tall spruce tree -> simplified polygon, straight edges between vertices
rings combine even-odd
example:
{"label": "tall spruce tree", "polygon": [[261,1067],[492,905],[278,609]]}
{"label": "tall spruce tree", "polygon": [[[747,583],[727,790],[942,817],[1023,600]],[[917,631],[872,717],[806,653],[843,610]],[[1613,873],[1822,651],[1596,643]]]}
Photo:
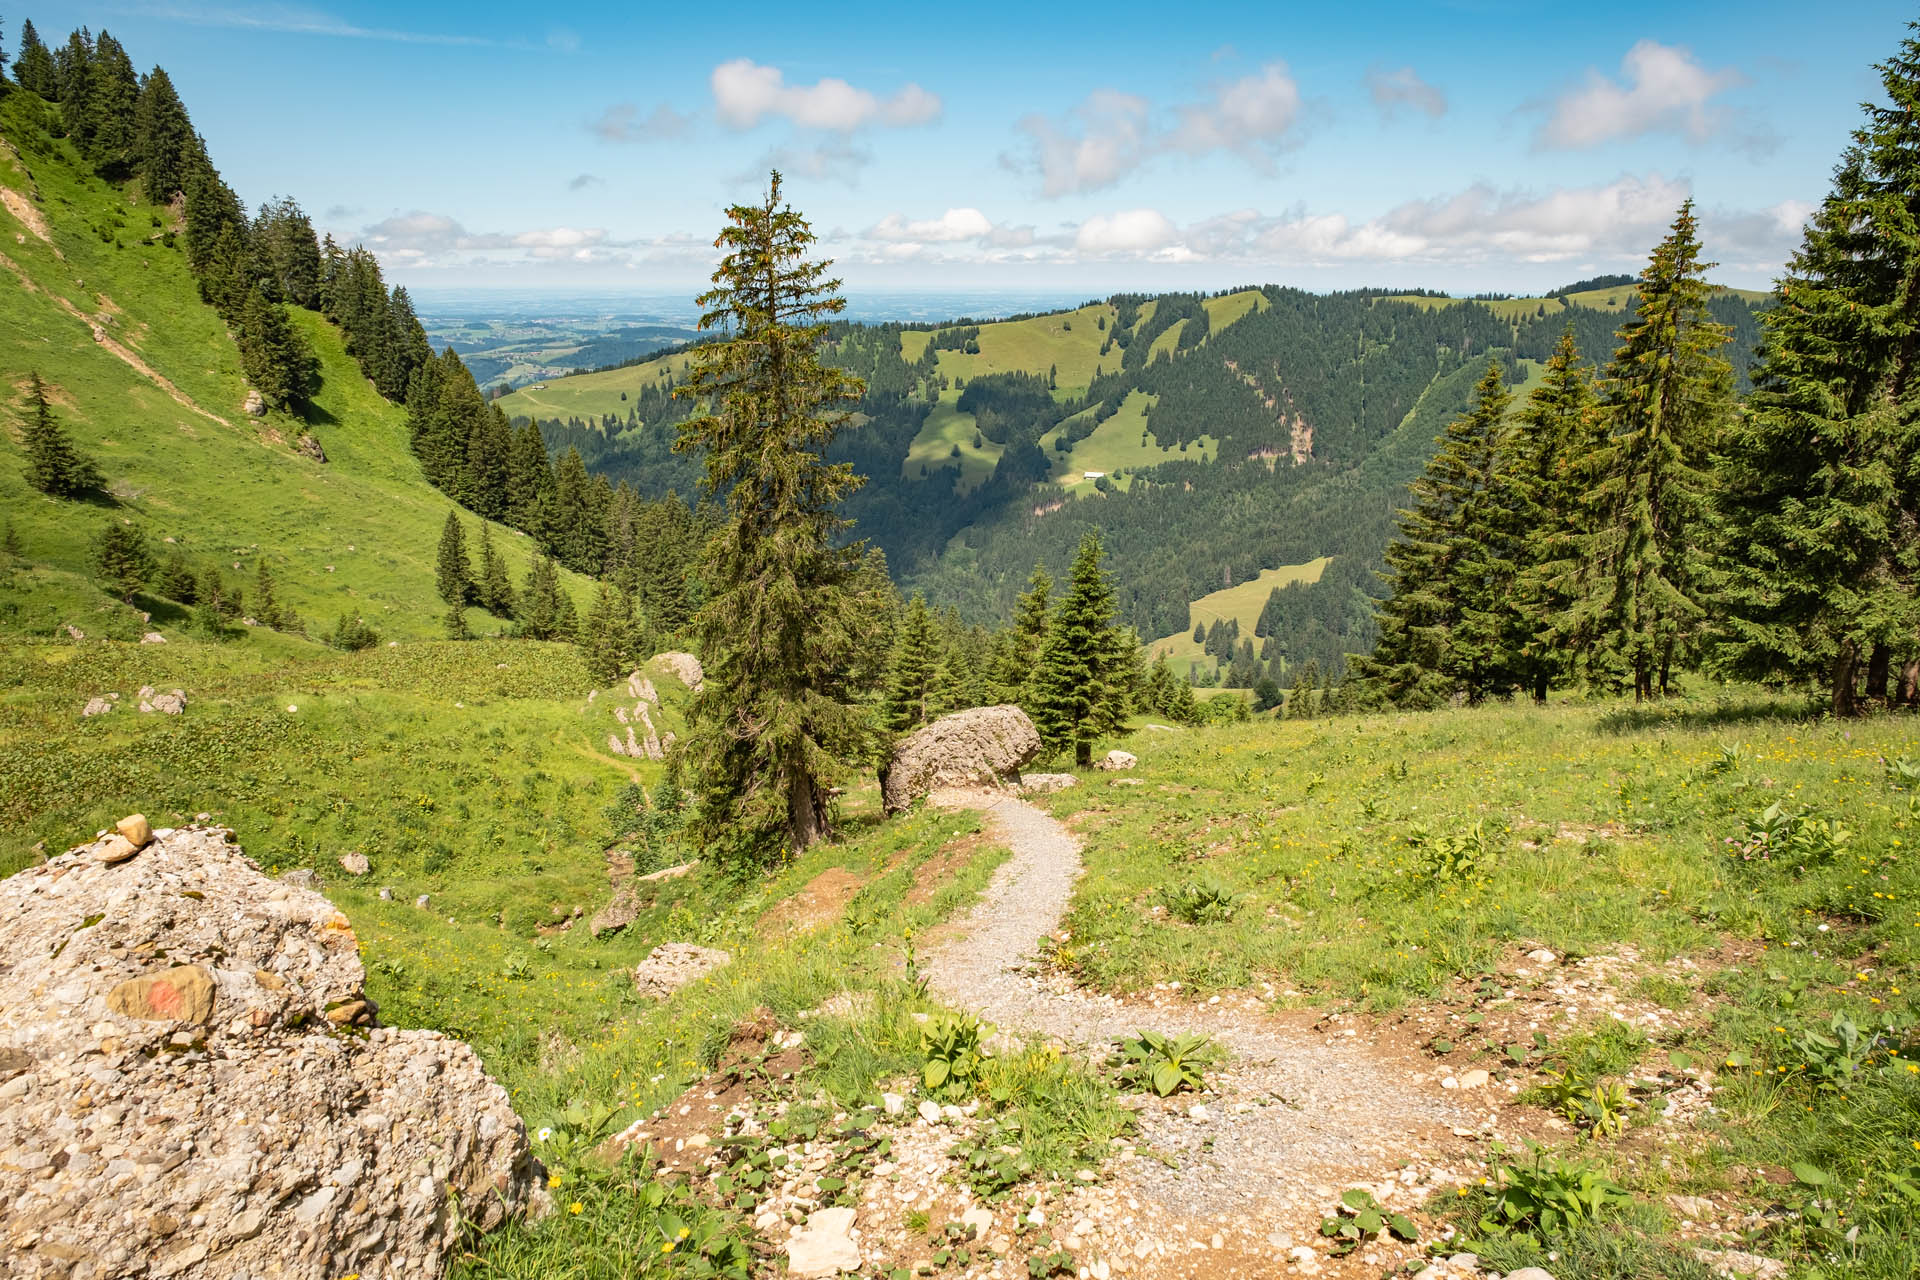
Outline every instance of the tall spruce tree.
{"label": "tall spruce tree", "polygon": [[1408,707],[1438,707],[1460,692],[1472,701],[1504,690],[1508,679],[1495,627],[1488,622],[1498,588],[1482,580],[1494,510],[1493,490],[1509,395],[1499,360],[1491,360],[1475,391],[1470,409],[1450,423],[1423,475],[1409,487],[1414,506],[1401,512],[1398,535],[1385,554],[1390,595],[1379,608],[1380,639],[1372,656],[1358,661],[1358,678],[1365,680],[1369,698]]}
{"label": "tall spruce tree", "polygon": [[1588,650],[1590,677],[1618,671],[1641,701],[1669,691],[1674,670],[1692,660],[1706,615],[1705,519],[1710,498],[1707,464],[1732,411],[1732,372],[1722,352],[1729,331],[1710,318],[1705,270],[1692,202],[1687,201],[1640,277],[1637,311],[1619,332],[1620,346],[1604,372],[1603,400],[1609,434],[1594,461],[1595,527],[1580,540],[1586,579],[1582,596],[1569,613],[1569,632]]}
{"label": "tall spruce tree", "polygon": [[514,594],[504,561],[498,552],[492,539],[489,524],[483,520],[481,524],[480,551],[480,568],[475,584],[479,605],[498,618],[513,617]]}
{"label": "tall spruce tree", "polygon": [[[1717,667],[1748,678],[1822,678],[1835,716],[1857,715],[1866,701],[1886,700],[1894,655],[1913,659],[1920,620],[1915,581],[1920,575],[1920,361],[1912,319],[1920,299],[1920,40],[1910,34],[1893,57],[1878,67],[1886,102],[1869,104],[1835,173],[1832,190],[1812,217],[1762,320],[1764,337],[1749,413],[1731,430],[1719,471],[1719,564],[1726,615],[1714,658]],[[1915,665],[1902,670],[1902,699],[1920,697]]]}
{"label": "tall spruce tree", "polygon": [[249,289],[241,313],[237,339],[242,366],[248,380],[269,407],[279,409],[294,408],[305,404],[313,392],[314,362],[311,352],[288,319],[280,304],[269,300],[257,285]]}
{"label": "tall spruce tree", "polygon": [[1036,563],[1028,582],[1028,589],[1018,597],[1010,625],[998,638],[995,672],[996,695],[1002,702],[1019,704],[1032,715],[1032,696],[1035,671],[1048,628],[1053,581],[1043,564]]}
{"label": "tall spruce tree", "polygon": [[84,154],[100,174],[116,180],[126,176],[133,170],[135,121],[139,91],[138,76],[123,47],[104,29],[95,40],[89,71]]}
{"label": "tall spruce tree", "polygon": [[595,601],[580,629],[578,642],[586,668],[600,684],[608,684],[636,667],[645,657],[645,627],[635,613],[633,595],[604,582],[597,589]]}
{"label": "tall spruce tree", "polygon": [[937,658],[933,628],[923,594],[916,592],[907,605],[902,622],[896,633],[884,705],[882,710],[883,722],[890,733],[903,734],[923,726],[929,719],[929,700]]}
{"label": "tall spruce tree", "polygon": [[23,444],[26,461],[25,476],[34,487],[54,497],[71,498],[99,489],[103,483],[103,477],[94,463],[76,450],[52,411],[44,384],[37,372],[30,373],[27,412]]}
{"label": "tall spruce tree", "polygon": [[457,511],[449,510],[439,542],[436,563],[436,589],[441,599],[449,605],[463,607],[473,595],[472,573],[465,546],[465,534]]}
{"label": "tall spruce tree", "polygon": [[1129,669],[1134,661],[1124,633],[1115,626],[1115,599],[1109,575],[1101,565],[1102,547],[1097,532],[1086,531],[1069,572],[1069,585],[1052,618],[1036,676],[1035,723],[1044,745],[1053,752],[1072,748],[1078,766],[1090,765],[1093,741],[1122,727],[1128,712]]}
{"label": "tall spruce tree", "polygon": [[681,423],[675,450],[705,455],[705,491],[726,501],[725,520],[708,545],[702,569],[710,593],[693,621],[708,671],[704,691],[694,700],[685,770],[700,797],[696,834],[732,858],[760,862],[814,843],[829,831],[830,780],[837,762],[864,754],[869,731],[849,674],[865,639],[865,615],[852,591],[865,547],[835,544],[846,524],[838,504],[863,482],[846,463],[828,463],[823,456],[864,383],[820,359],[827,319],[845,309],[826,263],[807,256],[816,238],[802,215],[783,202],[777,171],[761,203],[731,206],[717,243],[726,253],[700,303],[702,327],[728,336],[696,348],[677,396],[706,401],[711,411]]}
{"label": "tall spruce tree", "polygon": [[198,159],[198,145],[189,117],[166,71],[156,65],[142,82],[135,110],[132,149],[133,167],[142,179],[145,197],[154,204],[164,204],[184,190],[190,168]]}
{"label": "tall spruce tree", "polygon": [[1515,488],[1525,537],[1523,562],[1512,601],[1516,625],[1513,643],[1516,674],[1537,702],[1545,702],[1551,683],[1567,670],[1567,640],[1561,625],[1578,598],[1582,571],[1581,538],[1591,532],[1592,465],[1605,438],[1605,422],[1588,367],[1581,362],[1570,324],[1546,363],[1542,380],[1515,416],[1506,475]]}
{"label": "tall spruce tree", "polygon": [[35,30],[30,20],[22,24],[19,52],[14,64],[14,76],[20,86],[49,101],[56,101],[58,97],[57,74],[53,56]]}

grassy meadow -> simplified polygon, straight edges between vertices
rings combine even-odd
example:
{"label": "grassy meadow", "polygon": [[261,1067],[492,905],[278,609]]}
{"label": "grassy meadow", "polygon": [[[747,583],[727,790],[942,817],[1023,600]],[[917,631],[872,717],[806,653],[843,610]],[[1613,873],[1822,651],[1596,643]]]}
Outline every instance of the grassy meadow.
{"label": "grassy meadow", "polygon": [[[1124,491],[1130,488],[1135,471],[1178,460],[1209,462],[1217,455],[1217,441],[1205,434],[1183,447],[1161,447],[1148,432],[1147,414],[1158,398],[1136,390],[1129,392],[1118,410],[1086,436],[1074,442],[1066,456],[1056,452],[1055,443],[1067,425],[1041,435],[1039,444],[1055,464],[1050,481],[1075,498],[1096,495],[1095,481],[1085,477],[1088,471],[1103,473],[1113,487]],[[1092,412],[1091,408],[1066,423]]]}
{"label": "grassy meadow", "polygon": [[1322,557],[1304,564],[1266,569],[1247,581],[1208,594],[1190,603],[1188,627],[1180,633],[1153,641],[1147,651],[1149,661],[1164,656],[1175,671],[1183,673],[1188,663],[1213,661],[1191,637],[1195,624],[1211,628],[1214,622],[1237,618],[1243,638],[1252,638],[1260,616],[1272,591],[1296,582],[1317,582],[1330,560]]}

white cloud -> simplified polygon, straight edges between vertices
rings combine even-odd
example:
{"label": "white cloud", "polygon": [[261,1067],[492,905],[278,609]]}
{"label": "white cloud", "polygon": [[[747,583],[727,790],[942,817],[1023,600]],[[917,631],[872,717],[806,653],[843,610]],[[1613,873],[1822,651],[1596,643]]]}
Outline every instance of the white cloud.
{"label": "white cloud", "polygon": [[1403,105],[1436,119],[1444,115],[1449,107],[1443,91],[1422,79],[1410,65],[1392,71],[1377,67],[1369,70],[1366,80],[1373,102],[1385,117],[1392,118]]}
{"label": "white cloud", "polygon": [[610,106],[588,127],[604,140],[615,142],[646,142],[678,138],[689,132],[693,123],[693,116],[680,114],[664,103],[658,105],[643,118],[634,103],[619,103]]}
{"label": "white cloud", "polygon": [[781,69],[742,58],[720,64],[711,73],[710,84],[717,116],[725,125],[738,130],[750,129],[770,118],[782,118],[799,127],[846,134],[874,124],[902,127],[928,123],[939,117],[943,106],[938,96],[912,83],[885,99],[831,76],[809,86],[787,85]]}
{"label": "white cloud", "polygon": [[982,239],[993,232],[993,224],[981,210],[969,207],[950,209],[938,218],[910,221],[898,213],[890,214],[865,233],[867,238],[884,241],[927,241],[945,243]]}
{"label": "white cloud", "polygon": [[364,243],[383,259],[391,257],[415,265],[443,265],[463,261],[461,255],[504,253],[526,259],[589,261],[605,259],[616,246],[605,229],[562,227],[532,229],[518,232],[471,232],[450,216],[425,212],[416,212],[387,218],[364,228],[360,235]]}
{"label": "white cloud", "polygon": [[1712,101],[1729,89],[1744,83],[1745,77],[1733,68],[1710,72],[1687,49],[1642,39],[1627,52],[1621,63],[1623,84],[1590,70],[1586,83],[1561,95],[1536,137],[1537,146],[1580,149],[1652,133],[1677,133],[1696,143],[1707,141],[1733,124],[1733,113]]}
{"label": "white cloud", "polygon": [[1303,109],[1299,87],[1283,63],[1273,62],[1253,74],[1219,85],[1202,101],[1174,105],[1159,123],[1148,99],[1110,89],[1095,90],[1059,121],[1035,114],[1022,118],[1017,127],[1027,138],[1026,155],[1006,163],[1038,172],[1043,195],[1050,197],[1106,189],[1159,154],[1173,153],[1196,156],[1224,150],[1234,152],[1264,171],[1271,168],[1273,155],[1290,143]]}
{"label": "white cloud", "polygon": [[1138,209],[1091,217],[1079,226],[1074,238],[1074,248],[1081,253],[1095,256],[1126,255],[1138,256],[1166,249],[1179,237],[1176,227],[1160,212],[1150,209]]}
{"label": "white cloud", "polygon": [[893,212],[857,236],[856,253],[868,253],[886,262],[916,259],[954,261],[983,257],[989,260],[1005,260],[1022,256],[1037,243],[1034,227],[997,224],[978,208],[950,208],[937,218],[912,220]]}

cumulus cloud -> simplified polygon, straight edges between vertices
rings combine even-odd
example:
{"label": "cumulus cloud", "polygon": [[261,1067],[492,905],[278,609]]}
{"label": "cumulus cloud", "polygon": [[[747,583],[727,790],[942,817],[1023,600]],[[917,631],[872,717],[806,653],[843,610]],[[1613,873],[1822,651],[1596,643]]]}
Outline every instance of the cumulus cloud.
{"label": "cumulus cloud", "polygon": [[1079,253],[1095,256],[1142,256],[1166,249],[1178,238],[1178,230],[1163,214],[1151,209],[1138,209],[1091,217],[1080,225],[1074,237],[1073,246]]}
{"label": "cumulus cloud", "polygon": [[1423,80],[1411,66],[1390,70],[1378,67],[1369,70],[1366,80],[1373,102],[1385,118],[1392,118],[1401,107],[1408,107],[1435,119],[1444,115],[1449,107],[1443,91]]}
{"label": "cumulus cloud", "polygon": [[[1558,97],[1536,136],[1536,145],[1547,148],[1582,149],[1654,133],[1674,133],[1698,144],[1734,129],[1737,114],[1714,100],[1746,80],[1736,69],[1709,70],[1684,48],[1641,39],[1623,57],[1620,81],[1590,70],[1586,82]],[[1755,137],[1745,140],[1758,146],[1766,140]]]}
{"label": "cumulus cloud", "polygon": [[786,84],[782,70],[743,58],[719,64],[709,76],[717,118],[735,130],[748,130],[771,118],[780,118],[802,128],[847,134],[872,125],[903,127],[925,124],[939,117],[943,108],[940,97],[911,82],[885,99],[838,78],[828,77],[808,86]]}
{"label": "cumulus cloud", "polygon": [[891,213],[859,235],[855,254],[866,253],[883,261],[926,260],[959,260],[970,258],[1000,261],[1026,257],[1038,239],[1032,226],[1013,226],[996,223],[977,207],[950,208],[937,218],[909,219],[898,213]]}
{"label": "cumulus cloud", "polygon": [[619,103],[610,106],[588,127],[605,141],[636,143],[674,139],[685,135],[692,127],[694,117],[676,112],[666,104],[659,104],[643,117],[634,103]]}
{"label": "cumulus cloud", "polygon": [[1272,168],[1272,157],[1291,143],[1303,108],[1299,87],[1283,63],[1274,62],[1247,76],[1215,86],[1205,98],[1156,113],[1147,98],[1108,89],[1096,90],[1059,120],[1036,114],[1023,118],[1016,127],[1027,137],[1024,154],[1007,160],[1009,166],[1038,173],[1043,194],[1050,197],[1105,189],[1157,156],[1170,153],[1198,156],[1224,150],[1236,153],[1264,171]]}
{"label": "cumulus cloud", "polygon": [[610,240],[608,232],[600,228],[551,227],[514,232],[472,232],[447,215],[419,211],[390,217],[363,228],[360,239],[382,259],[411,266],[465,265],[478,260],[515,260],[593,262],[619,258],[621,246]]}

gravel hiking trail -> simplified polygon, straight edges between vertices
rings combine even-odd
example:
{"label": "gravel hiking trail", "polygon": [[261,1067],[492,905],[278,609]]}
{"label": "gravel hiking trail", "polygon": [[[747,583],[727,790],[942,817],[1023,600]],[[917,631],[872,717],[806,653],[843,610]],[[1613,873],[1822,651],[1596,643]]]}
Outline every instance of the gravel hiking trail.
{"label": "gravel hiking trail", "polygon": [[[1209,1093],[1149,1102],[1140,1109],[1139,1154],[1118,1161],[1117,1177],[1085,1192],[1085,1223],[1110,1254],[1135,1261],[1128,1270],[1145,1275],[1272,1275],[1308,1243],[1345,1188],[1365,1184],[1396,1209],[1416,1207],[1431,1189],[1453,1190],[1473,1158],[1461,1139],[1484,1128],[1495,1100],[1442,1091],[1422,1064],[1365,1042],[1355,1030],[1317,1031],[1305,1017],[1291,1022],[1242,1004],[1165,1003],[1085,992],[1035,963],[1040,940],[1058,929],[1082,866],[1077,838],[1048,814],[1006,794],[966,790],[935,793],[934,804],[983,810],[987,833],[1013,852],[951,939],[930,955],[927,966],[933,991],[1005,1030],[1051,1037],[1092,1052],[1139,1029],[1210,1035],[1229,1055],[1208,1077]],[[1300,1257],[1298,1270],[1312,1275],[1331,1259]]]}

